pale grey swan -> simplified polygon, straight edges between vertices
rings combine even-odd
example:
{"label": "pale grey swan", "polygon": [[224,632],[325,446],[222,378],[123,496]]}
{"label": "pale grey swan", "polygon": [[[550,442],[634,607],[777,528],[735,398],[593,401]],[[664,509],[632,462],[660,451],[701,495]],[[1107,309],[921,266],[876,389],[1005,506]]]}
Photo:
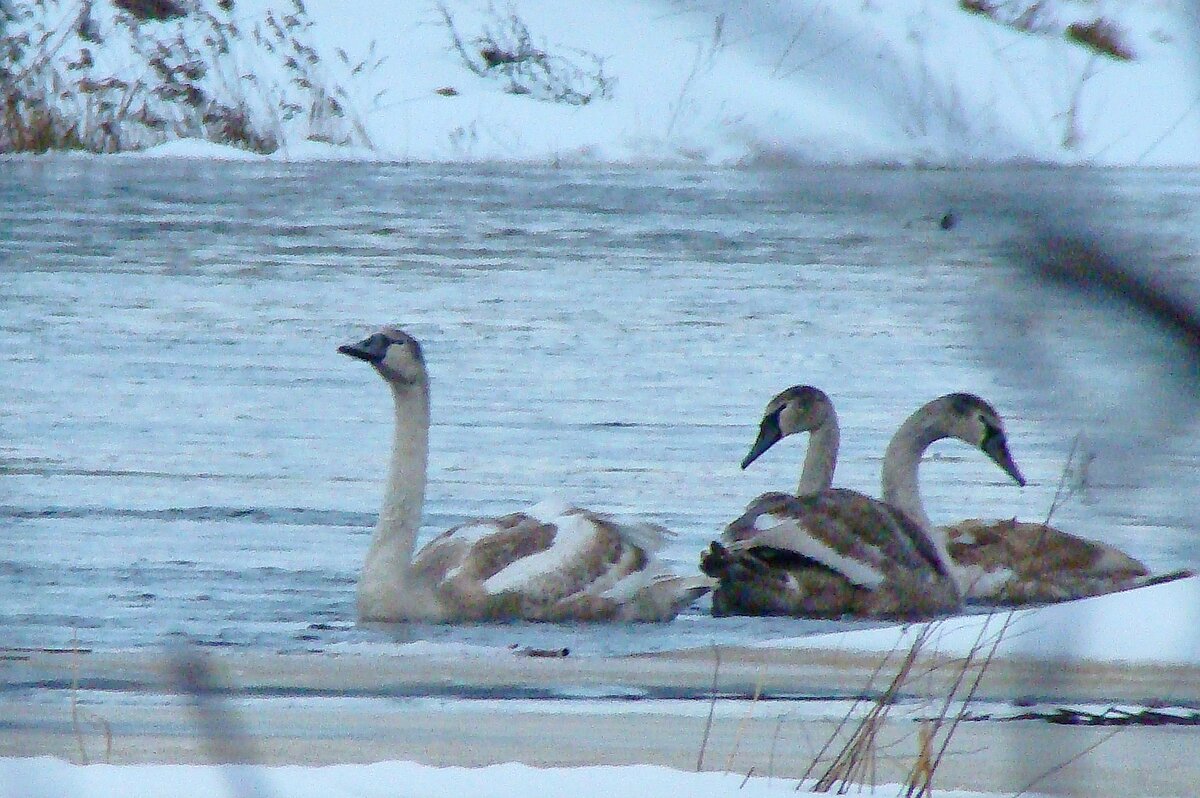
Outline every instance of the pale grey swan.
{"label": "pale grey swan", "polygon": [[653,524],[621,524],[599,513],[546,503],[500,518],[475,520],[441,533],[414,554],[426,487],[430,415],[429,380],[419,342],[401,330],[389,326],[356,343],[340,346],[338,352],[371,364],[392,391],[395,418],[394,437],[384,500],[375,533],[358,582],[357,609],[360,620],[452,622],[516,619],[543,621],[667,621],[705,592],[713,583],[704,576],[675,576],[654,556],[670,532]]}
{"label": "pale grey swan", "polygon": [[743,464],[743,468],[785,436],[808,430],[813,435],[800,484],[801,495],[769,493],[759,497],[723,533],[724,544],[714,543],[702,559],[702,571],[720,580],[713,597],[714,614],[782,614],[815,617],[843,616],[916,618],[951,612],[961,607],[962,591],[944,543],[931,529],[923,509],[917,483],[918,466],[924,450],[935,441],[951,436],[979,448],[1019,484],[1025,483],[1009,452],[1000,417],[984,400],[969,394],[948,394],[925,405],[906,420],[890,442],[884,460],[883,490],[890,502],[879,501],[851,490],[828,488],[836,464],[837,416],[826,394],[810,386],[797,386],[779,394],[768,405],[755,443]]}

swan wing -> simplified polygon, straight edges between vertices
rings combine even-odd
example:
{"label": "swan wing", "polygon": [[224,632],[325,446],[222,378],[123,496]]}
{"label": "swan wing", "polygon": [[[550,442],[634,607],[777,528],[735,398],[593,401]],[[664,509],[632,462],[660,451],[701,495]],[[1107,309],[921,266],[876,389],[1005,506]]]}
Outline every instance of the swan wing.
{"label": "swan wing", "polygon": [[917,572],[933,570],[933,565],[913,541],[920,531],[906,528],[911,524],[902,514],[885,504],[854,491],[834,489],[817,494],[800,497],[783,494],[767,494],[752,502],[745,513],[731,524],[724,536],[734,551],[763,547],[794,554],[843,575],[849,581],[868,590],[876,590],[897,571]]}
{"label": "swan wing", "polygon": [[597,596],[602,600],[614,602],[618,606],[617,615],[625,620],[650,621],[664,621],[672,619],[696,600],[716,587],[717,580],[701,575],[677,575],[669,570],[661,563],[652,568],[631,573],[616,582]]}
{"label": "swan wing", "polygon": [[601,517],[576,508],[571,508],[553,518],[544,517],[538,519],[551,533],[549,545],[526,556],[515,558],[484,581],[483,588],[491,595],[509,592],[521,593],[536,601],[550,602],[585,590],[598,581],[619,579],[626,571],[642,568],[647,558],[644,552],[625,544],[611,524]]}
{"label": "swan wing", "polygon": [[950,556],[958,568],[970,575],[968,594],[972,598],[1009,604],[1044,603],[1107,593],[1138,585],[1150,572],[1142,563],[1112,546],[1080,537],[1041,523],[1020,522],[1015,519],[992,521],[969,519],[945,528]]}
{"label": "swan wing", "polygon": [[514,562],[544,551],[553,544],[554,528],[524,513],[514,513],[502,517],[471,520],[441,533],[427,543],[414,558],[412,568],[413,575],[424,584],[439,585],[450,583],[481,582],[501,571]]}
{"label": "swan wing", "polygon": [[542,502],[526,511],[497,518],[472,520],[432,538],[415,559],[412,567],[422,580],[435,585],[446,605],[472,608],[470,616],[486,618],[517,617],[545,620],[667,620],[710,587],[707,577],[688,579],[673,576],[653,555],[672,534],[655,524],[624,524],[602,514],[556,502]]}

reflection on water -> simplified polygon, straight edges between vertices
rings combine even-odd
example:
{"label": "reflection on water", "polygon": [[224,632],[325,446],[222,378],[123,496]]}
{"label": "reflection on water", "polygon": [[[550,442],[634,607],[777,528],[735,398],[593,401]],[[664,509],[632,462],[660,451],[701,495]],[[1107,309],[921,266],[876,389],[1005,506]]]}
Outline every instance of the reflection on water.
{"label": "reflection on water", "polygon": [[[389,441],[389,397],[376,376],[333,351],[380,323],[399,323],[423,340],[434,379],[434,421],[426,533],[475,515],[502,513],[552,495],[608,511],[664,523],[680,534],[666,553],[681,569],[694,569],[701,549],[754,494],[795,484],[803,442],[790,440],[742,474],[738,468],[768,397],[790,384],[812,382],[835,397],[844,427],[838,483],[875,493],[880,456],[889,434],[910,410],[941,392],[970,389],[989,398],[1007,418],[1015,455],[1032,485],[1019,491],[981,457],[957,443],[938,444],[922,473],[926,500],[933,518],[1045,516],[1074,435],[1093,424],[1111,392],[1154,378],[1135,361],[1146,351],[1137,329],[1083,306],[1064,309],[1048,299],[1039,331],[1070,378],[1050,386],[1017,368],[996,368],[982,350],[991,331],[979,304],[1024,285],[1001,253],[1024,213],[1010,192],[1030,188],[1052,203],[1087,205],[1100,224],[1156,229],[1163,263],[1188,277],[1197,243],[1200,176],[1174,173],[1114,173],[1082,192],[1053,171],[911,173],[821,170],[782,173],[203,163],[53,158],[4,162],[0,182],[0,524],[6,544],[0,563],[0,609],[7,645],[62,646],[75,634],[92,646],[144,646],[183,632],[212,644],[298,650],[393,639],[352,625],[354,581],[378,503]],[[1197,455],[1183,441],[1156,454],[1128,485],[1109,475],[1055,513],[1061,526],[1123,546],[1158,569],[1200,565],[1200,547],[1181,497],[1194,487]],[[643,650],[797,634],[822,626],[782,620],[709,619],[698,610],[667,628],[404,630],[431,640],[572,647],[581,652]],[[937,224],[950,207],[960,221],[951,231]]]}

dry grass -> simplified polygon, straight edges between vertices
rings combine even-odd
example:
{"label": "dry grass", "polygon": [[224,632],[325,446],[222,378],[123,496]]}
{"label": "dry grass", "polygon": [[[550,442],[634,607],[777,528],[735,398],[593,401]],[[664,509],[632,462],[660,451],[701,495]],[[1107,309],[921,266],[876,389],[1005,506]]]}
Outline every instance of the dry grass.
{"label": "dry grass", "polygon": [[1136,57],[1131,47],[1124,41],[1125,35],[1117,25],[1111,21],[1103,18],[1098,18],[1089,22],[1075,22],[1067,26],[1065,34],[1069,40],[1089,48],[1095,52],[1120,61],[1133,61]]}
{"label": "dry grass", "polygon": [[159,0],[105,4],[64,0],[13,0],[0,4],[0,153],[84,150],[100,153],[142,149],[176,138],[199,138],[266,154],[297,138],[371,146],[345,87],[328,76],[335,72],[352,77],[379,66],[375,61],[356,62],[340,50],[333,64],[325,64],[312,45],[311,22],[300,0],[294,0],[280,12],[268,9],[260,20],[234,16],[235,4],[222,0],[184,4]]}
{"label": "dry grass", "polygon": [[439,3],[438,9],[451,40],[451,45],[466,68],[479,77],[499,80],[507,93],[528,96],[534,99],[572,105],[586,105],[597,99],[606,99],[612,96],[614,81],[604,70],[604,59],[595,53],[558,46],[553,49],[569,55],[551,54],[549,46],[535,44],[532,33],[511,4],[503,12],[490,4],[481,32],[467,43],[459,32],[457,22],[445,3]]}
{"label": "dry grass", "polygon": [[90,761],[85,735],[85,725],[95,726],[103,735],[105,743],[105,751],[103,762],[110,763],[112,758],[113,744],[113,735],[110,723],[104,718],[94,713],[81,709],[79,701],[79,660],[81,653],[77,635],[73,635],[72,643],[73,651],[71,663],[72,669],[72,682],[70,696],[71,723],[80,757],[80,764],[87,765]]}
{"label": "dry grass", "polygon": [[[861,702],[855,702],[834,729],[800,778],[799,785],[807,785],[812,791],[844,793],[875,786],[879,756],[878,737],[893,707],[900,703],[901,697],[918,679],[933,681],[916,691],[938,696],[930,706],[929,714],[916,722],[915,747],[903,786],[904,798],[925,798],[932,795],[935,777],[960,723],[966,718],[986,672],[1012,621],[1013,613],[987,617],[966,657],[941,663],[935,658],[924,665],[931,639],[936,636],[941,622],[937,621],[920,625],[912,643],[902,655],[891,680],[849,731],[851,720],[861,707]],[[897,652],[893,650],[883,657],[863,691],[872,690],[878,676],[892,665]]]}

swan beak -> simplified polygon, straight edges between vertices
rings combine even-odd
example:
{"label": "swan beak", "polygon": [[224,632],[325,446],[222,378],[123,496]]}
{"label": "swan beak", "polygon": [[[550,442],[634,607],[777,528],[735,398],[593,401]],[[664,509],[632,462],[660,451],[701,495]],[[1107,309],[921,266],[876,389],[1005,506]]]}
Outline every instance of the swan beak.
{"label": "swan beak", "polygon": [[750,451],[741,463],[741,468],[745,469],[783,437],[779,427],[777,414],[772,414],[762,420],[757,438]]}
{"label": "swan beak", "polygon": [[982,446],[983,451],[1015,481],[1021,487],[1026,486],[1026,481],[1015,463],[1007,446],[1007,441],[1003,434],[997,434],[990,437]]}
{"label": "swan beak", "polygon": [[357,343],[339,346],[337,352],[375,365],[382,362],[390,343],[387,337],[380,333],[377,333]]}

